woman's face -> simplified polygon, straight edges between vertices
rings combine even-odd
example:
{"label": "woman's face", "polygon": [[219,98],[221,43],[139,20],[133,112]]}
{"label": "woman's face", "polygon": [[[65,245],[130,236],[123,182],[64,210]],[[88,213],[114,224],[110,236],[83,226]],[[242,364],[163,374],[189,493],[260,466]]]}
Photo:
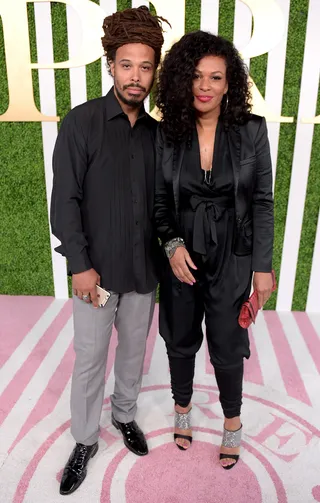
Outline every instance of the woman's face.
{"label": "woman's face", "polygon": [[193,105],[197,112],[201,113],[209,113],[217,109],[220,111],[220,106],[223,96],[228,92],[228,85],[226,77],[226,64],[224,58],[217,56],[210,55],[202,58],[197,65],[194,76],[192,89],[194,97],[194,101]]}

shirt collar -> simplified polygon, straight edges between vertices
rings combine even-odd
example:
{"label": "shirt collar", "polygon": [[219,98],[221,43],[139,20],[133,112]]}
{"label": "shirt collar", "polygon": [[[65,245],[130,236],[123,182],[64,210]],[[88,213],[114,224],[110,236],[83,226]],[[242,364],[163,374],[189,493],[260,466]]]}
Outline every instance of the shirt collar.
{"label": "shirt collar", "polygon": [[[121,107],[119,102],[114,93],[114,86],[112,86],[112,87],[106,96],[106,103],[107,121],[111,120],[117,116],[121,115],[125,115]],[[144,107],[144,103],[142,105],[139,112],[138,119],[142,118],[143,117],[147,117],[147,114]]]}

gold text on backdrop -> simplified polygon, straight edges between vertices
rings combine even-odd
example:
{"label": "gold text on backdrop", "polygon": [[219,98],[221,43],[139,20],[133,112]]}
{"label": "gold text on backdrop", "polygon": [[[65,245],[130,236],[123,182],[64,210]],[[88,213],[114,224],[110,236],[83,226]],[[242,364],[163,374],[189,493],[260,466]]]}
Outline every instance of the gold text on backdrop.
{"label": "gold text on backdrop", "polygon": [[[29,32],[27,10],[27,0],[0,0],[0,14],[3,26],[9,96],[9,105],[7,111],[0,116],[0,121],[58,121],[60,117],[43,115],[37,108],[34,101],[32,78],[32,69],[65,69],[84,66],[100,58],[103,54],[101,42],[103,20],[106,14],[100,6],[89,0],[54,0],[74,8],[81,22],[82,30],[82,45],[77,56],[67,61],[57,63],[45,64],[31,63]],[[240,49],[242,56],[249,59],[267,53],[279,43],[284,35],[285,28],[283,14],[276,0],[241,0],[251,11],[254,23],[254,28],[252,36],[247,46]],[[175,9],[172,8],[172,0],[153,0],[153,5],[159,13],[170,21],[173,28],[165,33],[164,53],[177,40],[184,34],[185,0],[175,0]],[[284,117],[274,112],[262,96],[254,82],[250,77],[252,84],[253,112],[266,117],[268,122],[293,122],[293,117]],[[305,123],[320,124],[320,116],[301,120]],[[46,2],[49,0],[30,0],[34,3]],[[154,117],[159,118],[155,109],[151,112]]]}
{"label": "gold text on backdrop", "polygon": [[[54,0],[57,2],[65,4],[74,8],[81,21],[82,29],[82,44],[76,57],[68,61],[41,65],[36,63],[31,63],[27,8],[27,0],[0,0],[0,13],[3,25],[9,95],[9,106],[6,112],[0,116],[0,121],[58,121],[59,117],[43,115],[37,108],[34,101],[32,78],[32,69],[41,69],[45,68],[56,69],[76,67],[86,65],[100,58],[103,54],[101,42],[103,20],[106,13],[96,4],[88,0]],[[31,0],[40,3],[49,0]]]}

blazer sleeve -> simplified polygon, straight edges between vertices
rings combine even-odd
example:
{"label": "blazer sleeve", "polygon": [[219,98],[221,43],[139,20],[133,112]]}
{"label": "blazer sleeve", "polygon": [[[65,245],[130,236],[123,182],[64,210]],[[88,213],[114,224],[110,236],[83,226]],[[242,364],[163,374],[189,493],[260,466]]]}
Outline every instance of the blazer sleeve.
{"label": "blazer sleeve", "polygon": [[255,139],[256,161],[256,178],[253,196],[253,245],[252,270],[256,272],[271,272],[272,268],[273,245],[274,233],[274,208],[272,190],[272,171],[269,142],[268,140],[267,129],[265,118],[263,118]]}
{"label": "blazer sleeve", "polygon": [[72,274],[86,271],[92,267],[88,252],[88,243],[82,227],[82,222],[80,206],[83,198],[83,184],[87,169],[87,162],[86,143],[80,126],[77,122],[73,111],[66,116],[61,126],[55,146],[53,156],[53,186],[51,202],[51,222],[52,232],[62,243],[55,250],[67,258],[69,267]]}
{"label": "blazer sleeve", "polygon": [[161,130],[161,126],[159,125],[156,138],[156,172],[155,193],[154,216],[154,221],[158,237],[161,239],[162,245],[179,236],[179,234],[175,220],[174,213],[168,190],[168,186],[165,182],[163,171],[163,163],[164,141],[163,133]]}

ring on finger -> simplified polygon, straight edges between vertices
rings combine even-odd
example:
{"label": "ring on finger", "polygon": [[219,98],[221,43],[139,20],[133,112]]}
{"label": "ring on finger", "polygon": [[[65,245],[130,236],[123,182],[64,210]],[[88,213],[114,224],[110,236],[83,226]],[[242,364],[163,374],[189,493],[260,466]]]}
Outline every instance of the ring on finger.
{"label": "ring on finger", "polygon": [[90,298],[89,294],[84,294],[86,295],[82,295],[82,299],[85,301],[89,300],[89,296]]}

